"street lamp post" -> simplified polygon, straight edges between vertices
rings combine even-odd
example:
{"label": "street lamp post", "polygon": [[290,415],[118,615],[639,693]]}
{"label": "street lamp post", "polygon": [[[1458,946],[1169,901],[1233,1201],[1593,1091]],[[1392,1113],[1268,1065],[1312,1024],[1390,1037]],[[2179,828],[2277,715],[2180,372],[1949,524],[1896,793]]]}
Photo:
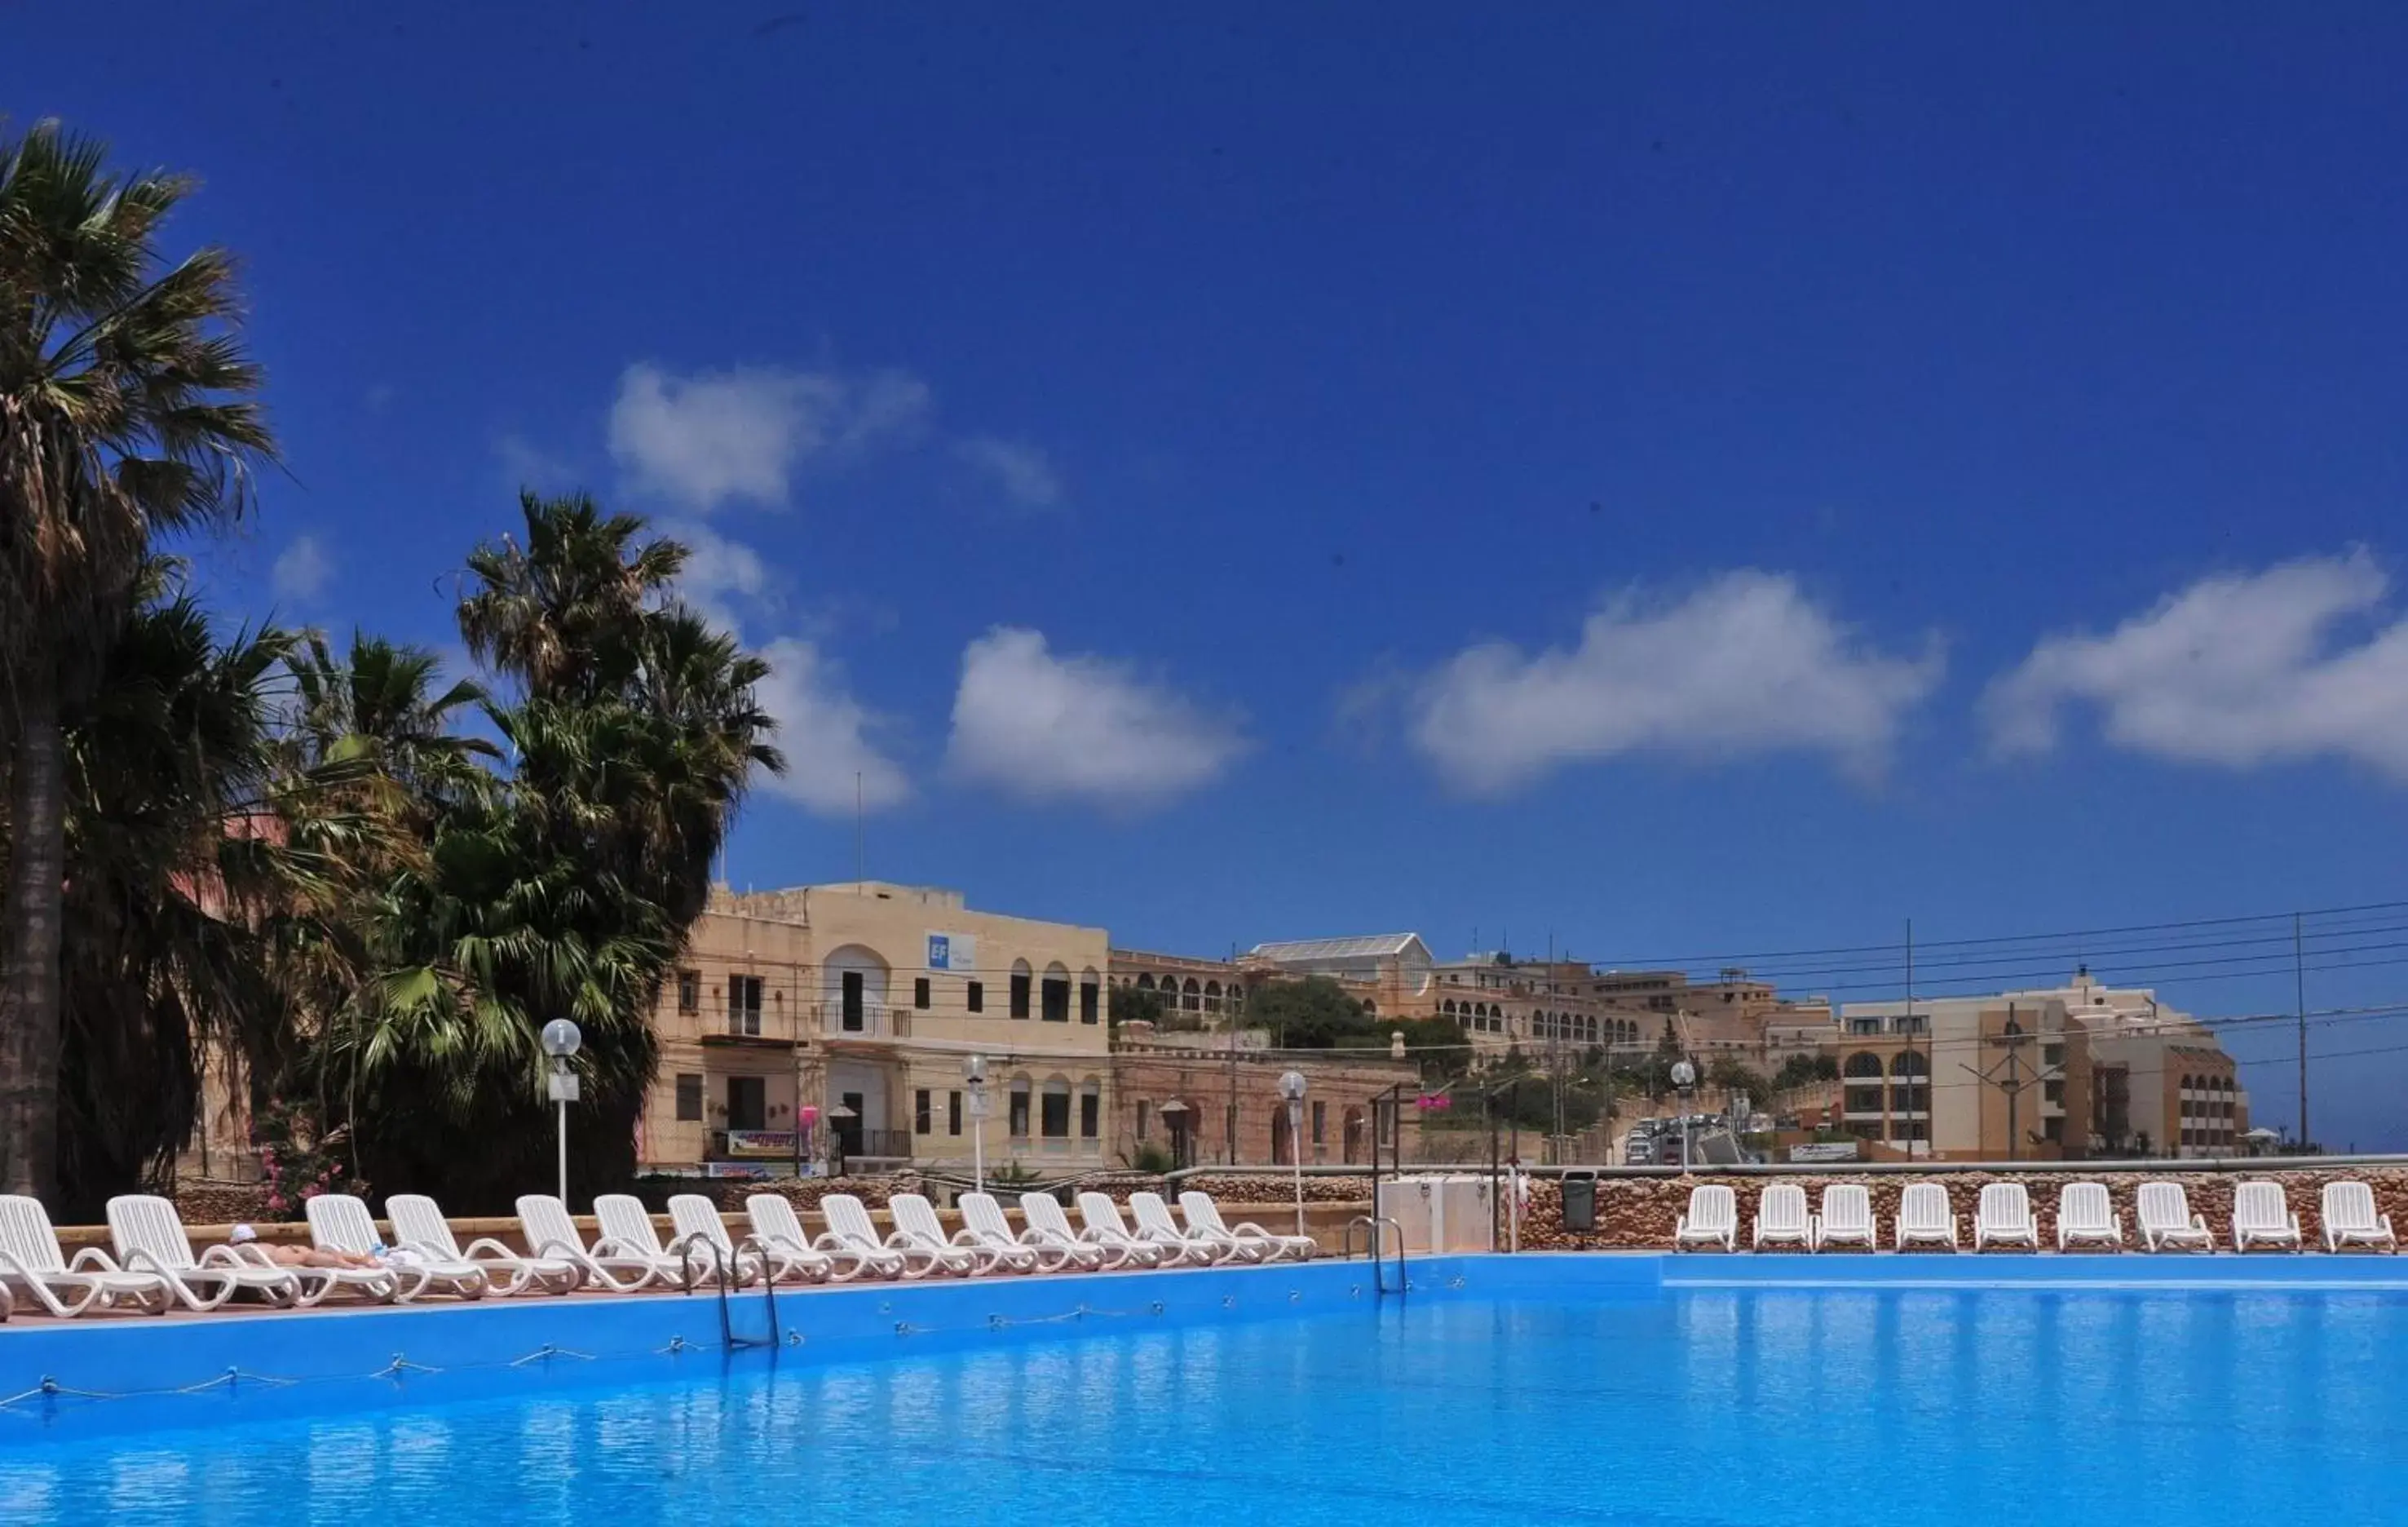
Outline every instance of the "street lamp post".
{"label": "street lamp post", "polygon": [[[841,1102],[827,1111],[826,1116],[830,1123],[832,1158],[844,1156],[843,1121],[856,1119],[860,1116],[859,1113]],[[841,1176],[850,1173],[849,1156],[845,1156],[840,1166],[832,1167],[833,1174]]]}
{"label": "street lamp post", "polygon": [[1190,1166],[1186,1116],[1191,1111],[1184,1102],[1175,1098],[1161,1103],[1158,1112],[1170,1137],[1170,1156],[1174,1171]]}
{"label": "street lamp post", "polygon": [[568,1103],[580,1098],[579,1080],[569,1064],[581,1046],[581,1034],[578,1025],[567,1018],[558,1018],[547,1023],[541,1031],[540,1044],[550,1059],[549,1095],[557,1107],[557,1174],[559,1197],[565,1210],[567,1204],[567,1152],[566,1127]]}
{"label": "street lamp post", "polygon": [[1670,1079],[1680,1095],[1682,1111],[1683,1164],[1684,1173],[1695,1171],[1693,1128],[1691,1119],[1693,1089],[1697,1079],[1696,1067],[1684,1058],[1674,1063],[1670,1071]]}
{"label": "street lamp post", "polygon": [[1290,1129],[1290,1144],[1294,1180],[1297,1235],[1306,1234],[1301,1169],[1301,1120],[1307,1084],[1302,1073],[1291,1070],[1282,1075],[1277,1086],[1285,1102]]}
{"label": "street lamp post", "polygon": [[986,1090],[986,1060],[983,1056],[973,1054],[964,1063],[964,1073],[968,1087],[969,1114],[973,1145],[975,1190],[983,1192],[983,1140],[984,1121],[988,1116],[989,1104]]}

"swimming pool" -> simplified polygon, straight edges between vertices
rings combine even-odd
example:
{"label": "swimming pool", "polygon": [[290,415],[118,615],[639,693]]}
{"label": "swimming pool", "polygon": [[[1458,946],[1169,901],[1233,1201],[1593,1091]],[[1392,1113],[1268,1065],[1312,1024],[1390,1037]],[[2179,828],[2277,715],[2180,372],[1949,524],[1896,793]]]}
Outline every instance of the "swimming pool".
{"label": "swimming pool", "polygon": [[2035,1521],[2360,1523],[2398,1519],[2408,1452],[2398,1376],[2408,1371],[2408,1299],[2374,1289],[1588,1288],[1567,1299],[1541,1298],[1528,1273],[1505,1298],[1463,1291],[1245,1321],[1100,1326],[1096,1336],[808,1365],[758,1351],[639,1379],[386,1408],[0,1448],[0,1521],[185,1524],[376,1519],[593,1523],[685,1521],[1107,1523],[1212,1520],[1716,1523],[1952,1523],[2007,1512]]}

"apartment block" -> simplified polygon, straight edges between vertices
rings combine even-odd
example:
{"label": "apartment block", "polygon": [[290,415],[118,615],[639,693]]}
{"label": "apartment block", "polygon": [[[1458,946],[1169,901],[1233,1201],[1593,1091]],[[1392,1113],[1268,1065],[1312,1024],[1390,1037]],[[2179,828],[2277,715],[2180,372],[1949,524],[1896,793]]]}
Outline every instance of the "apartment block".
{"label": "apartment block", "polygon": [[[873,1166],[968,1163],[980,1137],[989,1161],[1085,1168],[1104,1164],[1112,1106],[1111,1053],[1102,1007],[1109,943],[1103,929],[976,911],[952,890],[865,882],[750,893],[715,891],[656,1010],[663,1059],[639,1132],[638,1160],[652,1167],[744,1173],[840,1154],[851,1163]],[[985,1057],[991,1109],[982,1128],[970,1116],[965,1061]]]}

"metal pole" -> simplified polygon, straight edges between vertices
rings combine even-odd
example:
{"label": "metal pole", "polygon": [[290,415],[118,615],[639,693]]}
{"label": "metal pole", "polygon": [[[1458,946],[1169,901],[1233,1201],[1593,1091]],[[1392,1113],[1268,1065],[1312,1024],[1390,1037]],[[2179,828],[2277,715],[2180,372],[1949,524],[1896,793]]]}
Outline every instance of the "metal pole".
{"label": "metal pole", "polygon": [[[1908,1052],[1913,1054],[1916,1033],[1914,996],[1914,943],[1913,921],[1911,916],[1905,919],[1906,1016],[1908,1033]],[[1910,1117],[1906,1122],[1909,1155],[1913,1157],[1914,1121]],[[1936,1119],[1932,1118],[1933,1105],[1927,1104],[1924,1125],[1928,1136]],[[1908,1099],[1914,1101],[1911,1090]]]}
{"label": "metal pole", "polygon": [[2295,988],[2298,1018],[2300,1145],[2304,1152],[2309,1144],[2309,1072],[2307,1030],[2304,998],[2303,944],[2300,914],[2294,912]]}
{"label": "metal pole", "polygon": [[1301,1167],[1301,1125],[1303,1107],[1301,1100],[1291,1100],[1287,1104],[1290,1128],[1290,1140],[1297,1219],[1297,1233],[1300,1236],[1306,1234]]}
{"label": "metal pole", "polygon": [[567,1204],[568,1158],[566,1133],[567,1101],[564,1098],[557,1102],[557,1167],[559,1198],[565,1209]]}

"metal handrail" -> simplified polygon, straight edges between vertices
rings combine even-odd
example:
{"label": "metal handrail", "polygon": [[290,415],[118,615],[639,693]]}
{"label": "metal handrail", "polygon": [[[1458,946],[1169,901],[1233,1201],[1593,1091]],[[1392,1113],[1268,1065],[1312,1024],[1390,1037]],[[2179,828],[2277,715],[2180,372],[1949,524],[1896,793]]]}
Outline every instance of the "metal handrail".
{"label": "metal handrail", "polygon": [[668,1248],[678,1256],[685,1274],[685,1293],[694,1292],[693,1268],[697,1248],[708,1255],[703,1259],[714,1276],[723,1351],[732,1353],[739,1348],[765,1346],[775,1351],[780,1342],[779,1323],[774,1302],[774,1275],[766,1253],[760,1253],[761,1270],[767,1297],[769,1333],[766,1342],[735,1334],[729,1307],[736,1274],[735,1260],[742,1254],[740,1246],[732,1256],[716,1240],[699,1232],[676,1239]]}
{"label": "metal handrail", "polygon": [[1374,1263],[1375,1295],[1384,1295],[1388,1290],[1384,1284],[1384,1243],[1383,1228],[1395,1233],[1400,1283],[1396,1290],[1401,1296],[1411,1289],[1406,1269],[1406,1244],[1400,1223],[1391,1217],[1365,1215],[1353,1217],[1347,1225],[1341,1246],[1341,1256],[1347,1260],[1353,1259],[1355,1227],[1361,1226],[1367,1229],[1367,1249]]}

